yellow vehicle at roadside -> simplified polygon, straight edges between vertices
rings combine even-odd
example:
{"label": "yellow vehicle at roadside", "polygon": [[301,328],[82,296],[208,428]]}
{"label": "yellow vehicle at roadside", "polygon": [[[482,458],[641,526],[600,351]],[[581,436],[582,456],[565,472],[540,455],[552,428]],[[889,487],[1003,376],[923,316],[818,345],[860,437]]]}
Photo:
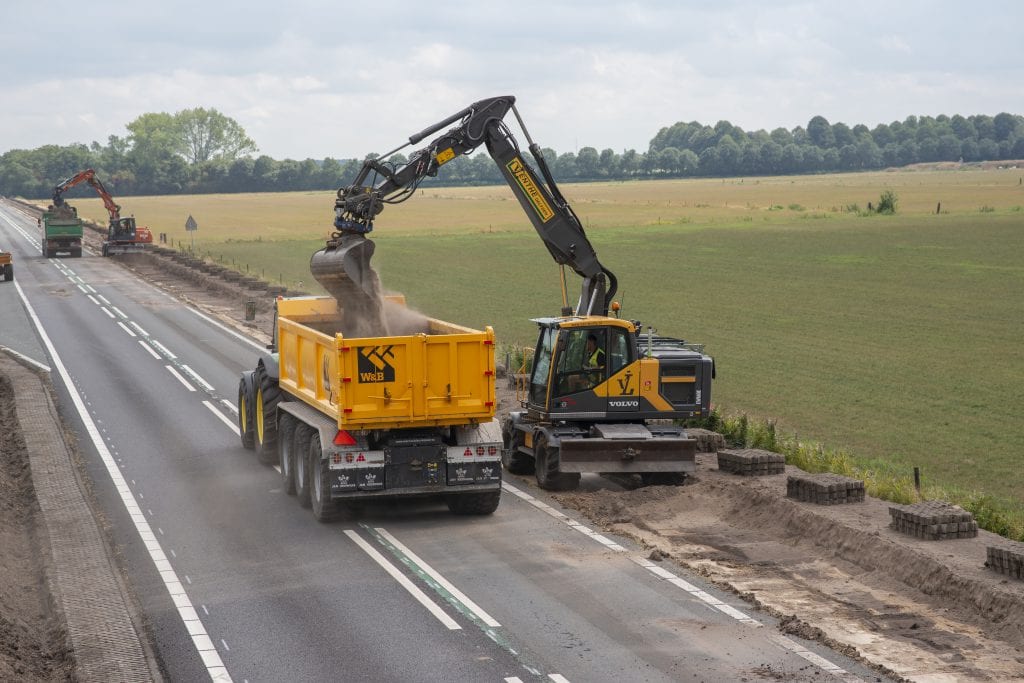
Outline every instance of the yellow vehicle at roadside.
{"label": "yellow vehicle at roadside", "polygon": [[14,280],[14,274],[12,256],[11,254],[0,249],[0,273],[3,277],[3,280],[8,282]]}

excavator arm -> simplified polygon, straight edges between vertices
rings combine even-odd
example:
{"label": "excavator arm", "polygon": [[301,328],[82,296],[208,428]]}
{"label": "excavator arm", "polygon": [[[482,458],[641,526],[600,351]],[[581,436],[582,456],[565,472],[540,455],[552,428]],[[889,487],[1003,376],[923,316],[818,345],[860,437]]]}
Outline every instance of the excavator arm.
{"label": "excavator arm", "polygon": [[83,182],[87,182],[97,192],[110,216],[111,225],[118,223],[120,219],[120,206],[114,202],[113,198],[96,176],[94,169],[87,169],[63,181],[54,188],[53,204],[58,207],[64,205],[63,193]]}
{"label": "excavator arm", "polygon": [[[360,289],[369,296],[374,294],[377,283],[368,263],[374,246],[364,236],[373,229],[373,221],[386,205],[409,199],[424,178],[436,175],[441,166],[484,145],[554,260],[561,265],[569,267],[583,279],[581,295],[574,310],[577,315],[595,314],[606,315],[617,287],[615,276],[602,265],[579,220],[557,187],[539,146],[532,141],[515,106],[515,97],[503,96],[479,101],[410,137],[409,142],[386,154],[385,159],[409,144],[413,145],[451,124],[457,124],[411,155],[407,163],[396,168],[379,159],[366,159],[353,183],[338,190],[335,208],[335,232],[325,248],[314,255],[310,265],[314,275],[338,300],[351,298]],[[542,177],[525,160],[514,137],[503,121],[511,109],[529,143],[529,151]]]}

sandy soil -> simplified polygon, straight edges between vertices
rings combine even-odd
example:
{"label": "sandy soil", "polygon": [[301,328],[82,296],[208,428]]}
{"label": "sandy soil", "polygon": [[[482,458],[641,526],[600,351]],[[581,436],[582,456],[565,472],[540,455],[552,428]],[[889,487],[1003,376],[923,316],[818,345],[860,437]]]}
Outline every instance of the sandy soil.
{"label": "sandy soil", "polygon": [[[602,529],[630,537],[651,550],[651,558],[685,567],[780,618],[780,630],[821,641],[898,679],[932,682],[1024,680],[1024,582],[1009,579],[984,567],[986,547],[1002,540],[984,531],[975,539],[923,542],[889,529],[888,503],[871,498],[860,504],[821,506],[786,499],[786,474],[751,479],[719,472],[714,453],[700,455],[697,474],[681,487],[636,488],[630,483],[585,474],[580,490],[553,497]],[[46,629],[53,628],[41,605],[46,600],[20,595],[22,589],[36,584],[41,568],[31,549],[31,496],[14,457],[5,453],[0,482],[0,520],[19,520],[0,524],[3,546],[18,549],[0,558],[0,680],[6,680],[13,651],[35,653],[25,665],[44,678],[59,670],[60,659],[44,649]],[[157,256],[134,256],[115,260],[180,298],[265,341],[272,320],[272,296],[259,297],[256,321],[244,321],[244,302],[260,295]],[[516,406],[514,394],[500,381],[499,408],[503,413]],[[38,614],[30,623],[11,620],[11,614]],[[521,485],[536,487],[531,478],[507,476]],[[9,600],[28,600],[29,605],[13,605]]]}

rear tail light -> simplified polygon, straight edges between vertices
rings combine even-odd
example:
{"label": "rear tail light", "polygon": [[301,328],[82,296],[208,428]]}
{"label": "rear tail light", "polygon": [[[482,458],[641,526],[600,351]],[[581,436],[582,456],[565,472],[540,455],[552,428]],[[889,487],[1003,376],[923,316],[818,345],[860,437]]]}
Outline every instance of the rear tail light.
{"label": "rear tail light", "polygon": [[488,447],[488,455],[493,456],[497,454],[498,450],[497,446],[492,445]]}
{"label": "rear tail light", "polygon": [[476,451],[476,455],[481,456],[485,455],[485,447],[483,446],[477,446]]}

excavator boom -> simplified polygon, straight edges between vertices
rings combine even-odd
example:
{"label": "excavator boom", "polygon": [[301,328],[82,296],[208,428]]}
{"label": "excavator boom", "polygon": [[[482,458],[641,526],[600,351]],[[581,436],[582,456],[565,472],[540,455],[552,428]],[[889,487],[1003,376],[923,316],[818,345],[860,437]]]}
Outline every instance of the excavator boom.
{"label": "excavator boom", "polygon": [[[571,267],[583,280],[582,292],[574,310],[577,315],[606,315],[617,287],[615,276],[601,264],[580,222],[554,182],[539,146],[531,140],[516,109],[514,96],[500,96],[479,101],[408,138],[408,142],[381,158],[366,159],[352,184],[338,190],[334,224],[337,230],[324,248],[313,255],[311,265],[312,274],[336,299],[350,303],[378,296],[379,283],[369,263],[374,244],[364,236],[373,229],[373,221],[386,205],[406,201],[425,177],[436,176],[441,166],[484,145],[554,260],[561,265]],[[408,162],[396,168],[385,160],[409,144],[416,144],[456,121],[457,124],[410,155]],[[525,160],[504,119],[509,111],[513,112],[528,141],[533,166]]]}

